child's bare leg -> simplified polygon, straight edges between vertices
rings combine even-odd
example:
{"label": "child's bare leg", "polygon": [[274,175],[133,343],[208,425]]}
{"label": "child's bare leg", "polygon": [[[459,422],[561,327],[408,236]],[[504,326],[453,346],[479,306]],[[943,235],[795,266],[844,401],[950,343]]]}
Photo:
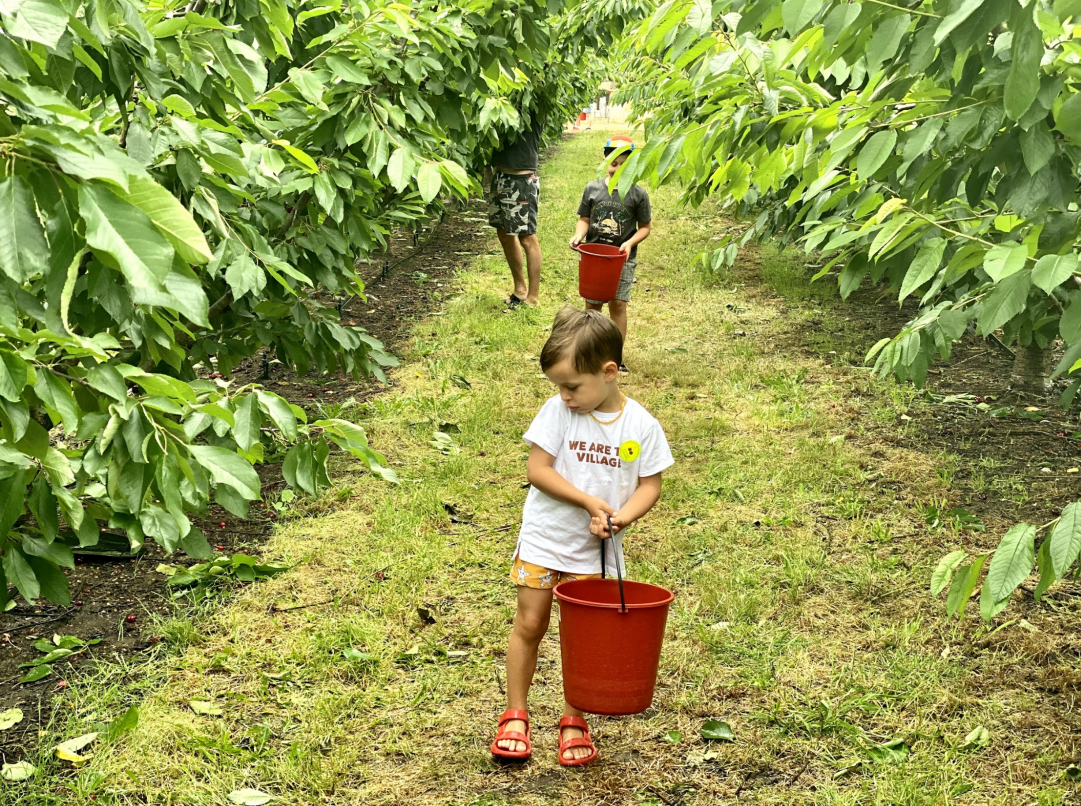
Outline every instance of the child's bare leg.
{"label": "child's bare leg", "polygon": [[609,302],[609,313],[610,317],[617,327],[625,339],[627,332],[627,314],[628,302],[621,300],[613,300]]}
{"label": "child's bare leg", "polygon": [[[517,610],[508,648],[506,669],[508,708],[526,710],[528,693],[536,668],[539,645],[547,631],[551,615],[552,589],[536,589],[518,586]],[[497,744],[503,749],[522,752],[526,749],[524,743],[514,740],[503,740]],[[526,733],[526,724],[520,720],[513,720],[507,723],[506,730]]]}
{"label": "child's bare leg", "polygon": [[[583,758],[589,755],[591,751],[586,747],[574,747],[567,750],[562,754],[564,759],[569,760],[579,758]],[[560,743],[575,738],[579,738],[584,735],[583,731],[579,728],[571,726],[563,728],[560,733]],[[565,702],[563,716],[575,716],[584,718],[586,714]]]}

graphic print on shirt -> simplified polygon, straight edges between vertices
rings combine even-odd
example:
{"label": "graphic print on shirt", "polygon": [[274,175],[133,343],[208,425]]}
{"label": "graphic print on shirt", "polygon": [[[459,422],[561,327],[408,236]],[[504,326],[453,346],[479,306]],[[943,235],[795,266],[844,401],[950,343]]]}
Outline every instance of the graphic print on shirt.
{"label": "graphic print on shirt", "polygon": [[576,457],[579,463],[607,465],[613,467],[621,467],[622,463],[619,459],[621,452],[621,446],[594,442],[588,443],[586,441],[568,440],[568,448],[572,456]]}
{"label": "graphic print on shirt", "polygon": [[636,227],[636,222],[633,218],[629,209],[620,202],[610,199],[595,202],[591,213],[591,217],[599,242],[608,243],[615,245],[622,243],[624,232],[632,232]]}

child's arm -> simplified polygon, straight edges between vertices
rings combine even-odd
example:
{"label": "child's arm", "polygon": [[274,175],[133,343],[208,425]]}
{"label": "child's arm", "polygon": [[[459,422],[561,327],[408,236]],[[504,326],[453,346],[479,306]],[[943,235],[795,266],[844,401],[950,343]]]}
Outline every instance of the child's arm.
{"label": "child's arm", "polygon": [[552,497],[586,510],[594,520],[602,519],[605,514],[616,516],[615,510],[604,500],[584,493],[560,475],[554,468],[555,457],[533,443],[530,452],[527,465],[527,477],[530,484],[546,494]]}
{"label": "child's arm", "polygon": [[574,235],[570,241],[570,244],[572,248],[580,244],[587,235],[590,222],[590,218],[587,216],[580,216],[576,226]]}
{"label": "child's arm", "polygon": [[[659,499],[662,484],[660,472],[653,475],[640,478],[638,487],[622,508],[612,516],[613,527],[617,533],[643,516],[654,506]],[[590,530],[592,534],[603,539],[609,537],[606,519],[600,516],[594,516],[591,521]]]}
{"label": "child's arm", "polygon": [[632,248],[646,239],[649,235],[651,231],[651,223],[647,222],[639,225],[634,235],[618,248],[625,254],[629,255]]}

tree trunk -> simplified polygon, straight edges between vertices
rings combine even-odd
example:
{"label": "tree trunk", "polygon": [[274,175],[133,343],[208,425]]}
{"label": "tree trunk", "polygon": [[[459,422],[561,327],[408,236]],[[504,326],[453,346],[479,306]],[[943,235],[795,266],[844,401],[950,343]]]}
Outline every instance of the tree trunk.
{"label": "tree trunk", "polygon": [[1049,388],[1049,378],[1052,366],[1052,356],[1050,348],[1041,348],[1034,343],[1028,346],[1016,345],[1015,350],[1015,357],[1011,377],[1011,385],[1014,390],[1038,394],[1045,394]]}

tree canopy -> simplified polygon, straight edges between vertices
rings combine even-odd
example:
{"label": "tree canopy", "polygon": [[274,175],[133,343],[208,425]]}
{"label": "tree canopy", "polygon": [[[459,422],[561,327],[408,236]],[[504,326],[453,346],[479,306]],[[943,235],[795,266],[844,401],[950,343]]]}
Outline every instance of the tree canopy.
{"label": "tree canopy", "polygon": [[[1081,386],[1081,290],[1077,242],[1081,229],[1078,169],[1081,153],[1081,3],[1071,0],[921,0],[914,2],[815,0],[668,0],[626,42],[625,95],[646,127],[647,143],[622,168],[621,188],[639,179],[682,182],[692,203],[714,195],[752,223],[741,237],[702,257],[713,270],[732,263],[740,245],[754,238],[778,239],[821,254],[825,262],[818,277],[834,273],[844,298],[865,282],[888,282],[900,301],[913,296],[920,310],[901,332],[878,343],[870,353],[877,370],[922,384],[935,357],[945,358],[969,327],[1023,349],[1045,349],[1060,338],[1066,349],[1055,371],[1072,379],[1062,401],[1068,404]],[[1037,528],[1022,524],[1009,531],[991,561],[980,608],[987,619],[1005,607],[1012,592],[1032,569]],[[1039,527],[1049,534],[1040,552],[1041,591],[1074,564],[1081,548],[1081,530],[1068,507],[1061,520]],[[983,560],[963,568],[961,589],[975,590]]]}
{"label": "tree canopy", "polygon": [[602,4],[535,0],[467,0],[458,3],[345,0],[226,0],[220,3],[123,0],[0,0],[0,554],[0,606],[11,583],[26,598],[70,599],[61,566],[73,565],[72,547],[94,545],[102,528],[124,532],[135,547],[148,538],[198,557],[210,554],[206,540],[189,518],[216,502],[240,517],[261,494],[256,465],[272,446],[289,447],[282,470],[290,484],[311,493],[329,482],[325,464],[332,444],[361,458],[373,472],[393,482],[395,476],[359,426],[340,420],[307,421],[304,411],[265,389],[228,381],[238,363],[267,349],[291,370],[379,377],[396,362],[364,329],[342,323],[337,303],[365,291],[354,266],[358,258],[385,247],[392,227],[414,225],[477,188],[474,177],[499,139],[518,131],[522,114],[539,109],[554,129],[581,103],[595,76],[578,68],[582,53],[617,32],[623,20],[596,13]]}

